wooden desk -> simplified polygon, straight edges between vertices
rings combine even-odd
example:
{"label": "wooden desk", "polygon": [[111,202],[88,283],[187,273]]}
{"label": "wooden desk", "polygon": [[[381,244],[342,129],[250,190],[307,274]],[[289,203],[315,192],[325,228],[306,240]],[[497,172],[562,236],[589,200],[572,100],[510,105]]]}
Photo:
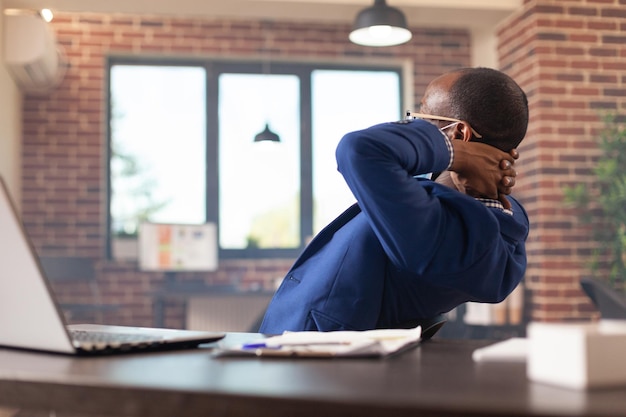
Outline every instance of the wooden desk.
{"label": "wooden desk", "polygon": [[[485,345],[485,341],[456,341],[435,339],[405,354],[383,360],[361,359],[325,360],[319,359],[215,358],[210,355],[212,349],[90,358],[80,358],[6,350],[0,350],[0,406],[32,410],[54,410],[57,416],[109,415],[158,417],[211,416],[265,416],[276,417],[395,416],[626,416],[626,388],[589,392],[578,392],[532,383],[526,380],[524,364],[504,363],[475,364],[471,358],[472,349]],[[253,339],[255,334],[228,334],[223,343],[234,343]]]}

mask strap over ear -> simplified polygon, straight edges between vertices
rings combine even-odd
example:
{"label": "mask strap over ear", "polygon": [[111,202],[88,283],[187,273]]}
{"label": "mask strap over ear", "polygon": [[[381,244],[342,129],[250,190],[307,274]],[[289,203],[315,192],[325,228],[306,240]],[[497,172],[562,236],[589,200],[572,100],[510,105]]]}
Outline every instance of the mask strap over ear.
{"label": "mask strap over ear", "polygon": [[441,128],[442,131],[450,128],[454,128],[454,139],[463,140],[461,141],[467,142],[471,141],[474,132],[470,125],[466,122],[462,121],[457,121]]}
{"label": "mask strap over ear", "polygon": [[467,122],[462,121],[460,122],[459,123],[459,127],[460,127],[458,131],[460,132],[462,136],[462,140],[465,142],[469,142],[472,140],[473,132],[472,128],[471,127]]}

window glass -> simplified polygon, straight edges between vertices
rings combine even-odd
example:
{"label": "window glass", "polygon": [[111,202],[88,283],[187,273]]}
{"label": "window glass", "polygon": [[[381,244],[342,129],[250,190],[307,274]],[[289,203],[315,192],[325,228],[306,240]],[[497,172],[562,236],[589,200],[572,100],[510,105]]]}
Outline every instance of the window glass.
{"label": "window glass", "polygon": [[[161,61],[114,58],[110,66],[110,203],[111,237],[109,247],[113,256],[134,259],[131,251],[119,249],[120,237],[134,236],[141,221],[187,224],[214,222],[218,225],[219,256],[223,258],[252,257],[295,257],[311,237],[355,201],[336,167],[335,148],[345,133],[402,117],[400,71],[395,69],[326,67],[309,63],[274,63],[272,73],[260,62],[196,61],[170,63]],[[255,137],[267,127],[279,136],[279,141],[255,141]]]}
{"label": "window glass", "polygon": [[312,74],[312,121],[313,126],[312,149],[314,216],[313,229],[316,234],[328,223],[355,201],[341,174],[336,170],[335,150],[339,141],[345,133],[365,128],[378,123],[398,120],[401,114],[400,103],[400,86],[399,73],[392,71],[322,70],[315,70]]}
{"label": "window glass", "polygon": [[[219,78],[219,240],[221,249],[268,248],[300,248],[300,86],[299,77],[292,75],[245,74],[222,74]],[[281,138],[279,142],[267,141],[254,142],[255,136],[267,127]]]}
{"label": "window glass", "polygon": [[110,73],[110,98],[111,158],[110,163],[111,199],[110,208],[112,235],[135,235],[139,222],[144,220],[169,223],[204,223],[206,218],[206,73],[202,67],[130,65],[112,65]]}

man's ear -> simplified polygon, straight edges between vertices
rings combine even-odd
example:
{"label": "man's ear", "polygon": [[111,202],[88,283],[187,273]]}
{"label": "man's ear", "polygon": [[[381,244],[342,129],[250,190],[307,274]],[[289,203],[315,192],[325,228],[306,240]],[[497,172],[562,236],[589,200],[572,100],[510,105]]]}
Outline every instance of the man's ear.
{"label": "man's ear", "polygon": [[465,142],[469,142],[471,139],[473,134],[470,125],[467,123],[462,121],[455,126],[455,139],[459,139],[464,141]]}

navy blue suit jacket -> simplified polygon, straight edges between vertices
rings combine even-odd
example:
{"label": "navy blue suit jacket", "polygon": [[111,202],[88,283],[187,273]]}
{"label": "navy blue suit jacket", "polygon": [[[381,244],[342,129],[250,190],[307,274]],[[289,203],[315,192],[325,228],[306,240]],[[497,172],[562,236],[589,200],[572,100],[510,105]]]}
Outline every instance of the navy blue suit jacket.
{"label": "navy blue suit jacket", "polygon": [[284,331],[320,330],[359,330],[400,327],[444,313],[466,301],[500,302],[518,285],[526,269],[525,241],[529,230],[528,218],[522,206],[511,196],[512,214],[505,211],[497,201],[478,200],[430,180],[416,179],[415,175],[446,170],[450,163],[449,142],[435,126],[421,120],[380,124],[342,137],[336,152],[338,167],[358,202],[332,222],[316,236],[293,265],[270,303],[260,328],[263,333],[276,334]]}

